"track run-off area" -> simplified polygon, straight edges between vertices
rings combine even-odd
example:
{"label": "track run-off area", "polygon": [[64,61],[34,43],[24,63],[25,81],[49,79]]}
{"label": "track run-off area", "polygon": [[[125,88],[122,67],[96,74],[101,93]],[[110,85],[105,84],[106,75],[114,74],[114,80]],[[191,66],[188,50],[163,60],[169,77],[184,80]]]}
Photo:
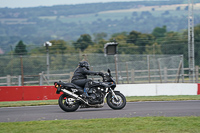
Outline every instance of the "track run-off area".
{"label": "track run-off area", "polygon": [[66,112],[62,111],[58,105],[35,106],[15,107],[6,107],[0,108],[0,122],[7,122],[28,121],[53,120],[71,120],[86,119],[105,118],[109,118],[130,117],[137,117],[158,116],[163,116],[167,117],[176,116],[200,116],[200,101],[198,100],[191,100],[189,101],[162,101],[140,102],[128,102],[125,108],[121,110],[114,110],[110,108],[109,108],[106,103],[103,108],[88,108],[80,109],[80,107],[77,111],[73,112]]}

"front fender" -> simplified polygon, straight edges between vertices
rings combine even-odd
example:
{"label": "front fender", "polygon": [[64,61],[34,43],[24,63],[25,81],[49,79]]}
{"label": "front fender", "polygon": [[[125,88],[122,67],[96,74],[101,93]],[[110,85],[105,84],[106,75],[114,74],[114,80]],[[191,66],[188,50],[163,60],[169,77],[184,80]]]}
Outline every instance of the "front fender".
{"label": "front fender", "polygon": [[[112,95],[112,92],[110,90],[108,94],[106,97],[107,99],[108,95]],[[115,93],[120,93],[120,91],[112,91]]]}

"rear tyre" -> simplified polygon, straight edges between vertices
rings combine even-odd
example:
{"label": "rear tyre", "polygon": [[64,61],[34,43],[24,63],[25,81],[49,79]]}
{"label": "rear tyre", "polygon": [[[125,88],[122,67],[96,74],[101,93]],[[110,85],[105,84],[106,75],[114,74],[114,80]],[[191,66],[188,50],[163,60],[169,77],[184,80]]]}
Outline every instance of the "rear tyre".
{"label": "rear tyre", "polygon": [[125,96],[121,93],[116,91],[115,94],[117,98],[116,100],[115,96],[114,98],[111,93],[108,94],[107,99],[107,103],[109,107],[115,110],[123,109],[124,108],[126,104],[126,100]]}
{"label": "rear tyre", "polygon": [[73,112],[77,110],[79,107],[79,103],[78,102],[74,100],[73,102],[65,102],[69,100],[68,99],[72,98],[70,99],[74,99],[73,98],[65,94],[62,94],[59,98],[58,102],[60,107],[63,111],[69,112]]}

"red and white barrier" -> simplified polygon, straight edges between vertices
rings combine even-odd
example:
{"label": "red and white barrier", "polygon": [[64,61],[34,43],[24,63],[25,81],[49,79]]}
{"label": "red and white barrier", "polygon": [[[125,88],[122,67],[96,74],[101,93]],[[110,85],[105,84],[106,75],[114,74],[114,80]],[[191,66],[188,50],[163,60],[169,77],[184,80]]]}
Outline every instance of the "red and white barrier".
{"label": "red and white barrier", "polygon": [[[121,84],[117,85],[116,90],[118,90],[126,96],[149,96],[168,95],[200,95],[200,84],[190,83],[183,83],[175,84],[169,83],[171,84]],[[0,89],[0,101],[14,101],[33,100],[43,100],[58,99],[60,95],[56,94],[56,89],[52,86],[1,86]]]}

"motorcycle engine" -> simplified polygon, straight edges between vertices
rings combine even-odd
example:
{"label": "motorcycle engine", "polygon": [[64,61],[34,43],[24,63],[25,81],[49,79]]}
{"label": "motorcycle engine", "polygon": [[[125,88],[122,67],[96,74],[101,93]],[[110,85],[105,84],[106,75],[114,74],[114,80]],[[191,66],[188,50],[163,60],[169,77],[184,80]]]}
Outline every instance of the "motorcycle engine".
{"label": "motorcycle engine", "polygon": [[93,98],[92,99],[96,100],[94,99],[96,99],[96,95],[93,93],[89,95]]}
{"label": "motorcycle engine", "polygon": [[97,90],[97,88],[91,88],[88,94],[90,95],[88,96],[92,96],[91,97],[88,102],[90,103],[88,104],[101,104],[103,100],[103,95],[102,97],[103,93],[102,92]]}

